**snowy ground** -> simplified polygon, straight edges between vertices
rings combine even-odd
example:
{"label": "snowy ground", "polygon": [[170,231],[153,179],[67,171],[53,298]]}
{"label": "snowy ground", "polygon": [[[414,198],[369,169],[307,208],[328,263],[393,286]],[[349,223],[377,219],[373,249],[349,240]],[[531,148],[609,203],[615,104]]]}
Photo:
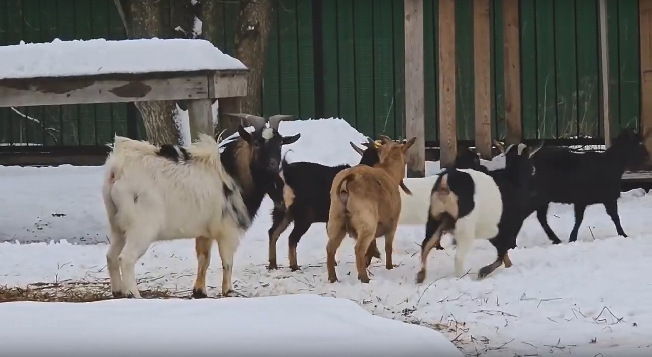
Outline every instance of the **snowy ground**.
{"label": "snowy ground", "polygon": [[[237,356],[257,355],[288,356],[382,355],[427,356],[435,353],[440,356],[462,356],[461,352],[442,335],[428,328],[404,323],[372,315],[349,300],[303,294],[253,299],[213,299],[194,301],[173,299],[152,301],[112,300],[85,304],[20,302],[0,304],[0,316],[13,323],[0,325],[0,344],[5,355],[20,356],[46,355],[53,356],[69,355],[72,351],[91,356],[100,349],[106,354],[130,355],[159,355],[164,351],[166,355],[212,356],[216,355]],[[36,340],[40,343],[24,343]]]}
{"label": "snowy ground", "polygon": [[[552,246],[533,215],[528,218],[518,238],[519,247],[509,254],[515,266],[508,269],[500,268],[483,281],[475,281],[475,275],[480,267],[494,260],[495,251],[488,242],[479,242],[467,258],[466,267],[471,273],[459,280],[453,277],[453,248],[449,247],[449,236],[444,242],[445,251],[433,251],[430,256],[427,281],[419,286],[414,282],[418,267],[418,245],[423,238],[423,227],[400,227],[394,245],[394,260],[398,267],[390,271],[385,270],[383,261],[374,260],[371,267],[371,283],[363,285],[356,280],[352,242],[346,239],[338,252],[338,283],[328,284],[325,263],[325,224],[314,224],[298,245],[299,272],[289,272],[286,259],[288,228],[278,243],[280,270],[267,272],[267,230],[270,225],[271,202],[266,197],[258,217],[242,242],[235,258],[234,287],[245,296],[268,296],[303,293],[351,299],[376,315],[406,321],[446,325],[444,333],[468,354],[488,356],[520,355],[643,356],[652,352],[652,284],[644,277],[652,268],[652,237],[647,219],[652,206],[652,195],[636,190],[623,194],[619,202],[621,221],[630,238],[618,237],[611,221],[601,206],[588,207],[577,243]],[[0,167],[0,240],[38,241],[67,239],[101,243],[92,245],[56,244],[41,243],[25,245],[0,243],[0,284],[21,285],[34,282],[73,279],[106,279],[105,259],[107,227],[100,195],[101,167],[63,167],[56,168]],[[362,142],[365,138],[342,121],[324,120],[316,122],[282,123],[281,132],[286,135],[302,132],[302,139],[287,148],[295,151],[287,156],[289,161],[306,160],[334,164],[345,162],[354,163],[360,158],[348,145],[349,140]],[[135,267],[139,278],[150,278],[145,286],[164,286],[189,294],[196,269],[193,240],[155,243]],[[552,205],[548,215],[551,227],[565,242],[573,225],[572,206]],[[208,276],[209,295],[218,295],[221,278],[218,252],[213,252],[214,260]]]}

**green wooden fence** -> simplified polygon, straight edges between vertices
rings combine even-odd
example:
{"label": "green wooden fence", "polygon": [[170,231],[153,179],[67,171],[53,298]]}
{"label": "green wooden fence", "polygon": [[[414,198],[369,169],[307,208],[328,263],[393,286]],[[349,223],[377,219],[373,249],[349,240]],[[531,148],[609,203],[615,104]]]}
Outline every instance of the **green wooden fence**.
{"label": "green wooden fence", "polygon": [[[382,133],[395,137],[404,137],[404,77],[403,0],[278,0],[273,18],[263,86],[263,114],[268,115],[279,113],[294,114],[300,118],[342,117],[365,134],[375,136]],[[597,0],[520,0],[523,134],[525,138],[568,138],[579,136],[602,137],[603,129],[599,116],[599,42]],[[27,42],[46,42],[58,37],[65,40],[98,38],[123,39],[125,34],[112,0],[1,0],[0,5],[0,45],[16,44],[23,40]],[[99,104],[0,109],[0,143],[35,143],[47,145],[101,145],[110,141],[114,133],[126,136],[128,116],[127,104]],[[638,128],[640,106],[638,0],[608,0],[611,113],[614,127]],[[458,133],[460,140],[472,140],[474,135],[473,23],[472,0],[456,0],[457,101]],[[438,140],[437,115],[437,0],[424,0],[426,141]],[[504,106],[502,0],[492,0],[491,49],[494,137],[504,138]],[[234,26],[239,4],[234,1],[221,3],[223,15],[217,46],[229,54],[233,53]],[[30,117],[43,121],[42,127]],[[140,124],[139,137],[144,132]]]}

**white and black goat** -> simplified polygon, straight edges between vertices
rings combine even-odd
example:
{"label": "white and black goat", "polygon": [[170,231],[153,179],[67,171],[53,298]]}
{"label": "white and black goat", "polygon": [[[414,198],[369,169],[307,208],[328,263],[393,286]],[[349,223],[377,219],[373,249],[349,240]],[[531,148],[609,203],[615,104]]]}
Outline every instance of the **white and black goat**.
{"label": "white and black goat", "polygon": [[423,282],[426,275],[426,266],[428,255],[431,249],[437,246],[444,231],[454,232],[457,244],[455,263],[455,275],[461,277],[464,273],[464,259],[472,247],[475,239],[488,239],[497,250],[497,258],[495,262],[482,268],[477,275],[480,280],[492,272],[504,262],[507,268],[512,265],[508,255],[508,250],[516,247],[516,238],[527,215],[524,214],[530,199],[530,184],[534,170],[530,159],[541,147],[542,143],[533,150],[524,144],[510,145],[505,152],[507,167],[487,173],[471,169],[448,169],[439,174],[436,182],[432,189],[425,238],[422,243],[421,258],[422,265],[417,277],[417,283]]}
{"label": "white and black goat", "polygon": [[[269,269],[277,269],[276,244],[280,235],[286,230],[290,223],[294,222],[294,227],[288,238],[288,257],[291,271],[300,270],[297,261],[296,248],[301,238],[315,222],[327,223],[330,204],[330,189],[334,178],[340,171],[352,167],[347,164],[335,166],[328,166],[311,162],[299,162],[287,163],[284,158],[281,165],[283,184],[278,188],[282,191],[284,205],[274,207],[272,213],[272,225],[268,232],[269,236]],[[365,150],[361,149],[351,142],[352,148],[362,156],[359,165],[373,166],[379,163],[380,159],[373,140],[369,139],[367,143],[363,143]],[[375,257],[380,258],[380,254],[374,242],[370,249]]]}
{"label": "white and black goat", "polygon": [[602,204],[616,227],[617,232],[620,236],[627,237],[621,225],[618,213],[617,202],[621,192],[621,179],[624,172],[627,168],[634,168],[644,163],[650,157],[647,147],[650,143],[652,130],[648,131],[644,137],[629,129],[623,129],[612,142],[611,146],[604,152],[573,152],[563,147],[546,147],[541,150],[532,158],[536,172],[532,186],[535,193],[533,198],[530,212],[536,211],[538,220],[550,240],[555,244],[562,243],[548,225],[547,218],[548,207],[551,202],[567,204],[574,204],[575,218],[575,223],[568,242],[573,242],[577,240],[578,231],[583,218],[586,207],[595,204]]}
{"label": "white and black goat", "polygon": [[216,239],[223,269],[222,295],[232,294],[231,278],[234,254],[239,244],[240,237],[250,226],[265,194],[272,191],[278,176],[282,145],[298,141],[300,134],[283,138],[277,131],[279,123],[291,116],[270,116],[268,128],[265,118],[243,114],[231,114],[245,120],[255,128],[254,132],[248,133],[242,125],[238,126],[239,138],[225,146],[221,155],[216,141],[208,135],[202,135],[199,141],[185,147],[167,144],[159,147],[146,142],[116,136],[114,146],[105,164],[106,170],[103,185],[103,197],[111,229],[111,243],[106,256],[112,292],[115,297],[126,296],[140,297],[134,271],[135,264],[154,241],[195,238],[198,261],[198,273],[192,297],[206,297],[205,276],[209,264],[212,241]]}

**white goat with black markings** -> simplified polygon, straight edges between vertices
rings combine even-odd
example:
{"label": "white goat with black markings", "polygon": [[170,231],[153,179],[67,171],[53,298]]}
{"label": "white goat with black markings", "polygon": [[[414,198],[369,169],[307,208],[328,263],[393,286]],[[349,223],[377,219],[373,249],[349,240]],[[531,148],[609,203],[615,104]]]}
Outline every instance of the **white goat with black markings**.
{"label": "white goat with black markings", "polygon": [[528,215],[527,209],[531,196],[530,188],[534,172],[531,158],[541,147],[542,143],[533,149],[524,144],[512,145],[505,150],[506,168],[486,173],[471,169],[449,169],[439,174],[438,178],[431,191],[425,238],[422,243],[421,258],[421,269],[417,276],[417,283],[423,282],[426,274],[426,264],[429,251],[433,248],[438,247],[443,231],[454,232],[457,245],[455,260],[455,275],[460,278],[464,273],[464,260],[476,239],[488,239],[497,250],[497,259],[493,263],[482,268],[477,277],[482,279],[504,263],[506,267],[512,266],[507,251],[516,247],[516,238],[525,219]]}
{"label": "white goat with black markings", "polygon": [[[301,134],[290,137],[281,137],[276,130],[279,121],[287,116],[270,119],[270,128],[265,128],[265,118],[241,115],[255,127],[254,133],[249,133],[239,124],[238,131],[241,137],[220,154],[217,141],[207,135],[201,135],[198,141],[185,148],[169,144],[156,146],[149,143],[116,136],[113,149],[107,160],[102,192],[111,230],[111,244],[107,254],[107,263],[113,297],[140,297],[134,271],[135,264],[154,241],[196,238],[199,262],[198,277],[195,285],[204,285],[202,292],[205,296],[205,273],[210,259],[199,254],[210,254],[210,243],[216,239],[223,267],[222,294],[227,295],[232,292],[232,275],[233,257],[241,237],[250,226],[264,196],[269,190],[279,169],[281,145],[296,141]],[[256,178],[252,178],[253,166],[262,166],[258,172],[265,172],[266,177],[261,177],[263,185],[255,185]],[[274,146],[274,152],[257,155],[252,147],[254,140],[263,151],[270,145]]]}

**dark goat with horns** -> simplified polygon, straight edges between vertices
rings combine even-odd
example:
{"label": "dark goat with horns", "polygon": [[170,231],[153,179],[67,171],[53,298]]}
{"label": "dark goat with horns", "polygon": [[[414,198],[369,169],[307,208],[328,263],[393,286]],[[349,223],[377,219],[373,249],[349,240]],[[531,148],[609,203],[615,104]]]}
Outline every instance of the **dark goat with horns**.
{"label": "dark goat with horns", "polygon": [[[233,194],[240,194],[245,204],[250,222],[254,219],[266,194],[278,205],[282,203],[282,192],[278,190],[278,186],[283,184],[279,176],[281,159],[281,146],[296,142],[300,137],[301,133],[290,136],[283,136],[277,131],[281,121],[289,120],[293,117],[289,115],[274,115],[268,118],[247,114],[238,113],[228,115],[242,119],[254,127],[254,131],[250,133],[240,124],[238,128],[239,138],[224,144],[224,149],[220,156],[221,162],[226,172],[233,178],[238,187],[230,188],[224,191]],[[205,237],[196,237],[196,250],[198,261],[198,273],[192,294],[193,298],[203,298],[207,296],[205,279],[210,260],[212,240]],[[226,266],[222,256],[223,269],[231,269],[231,266]],[[229,287],[223,286],[223,291]]]}

